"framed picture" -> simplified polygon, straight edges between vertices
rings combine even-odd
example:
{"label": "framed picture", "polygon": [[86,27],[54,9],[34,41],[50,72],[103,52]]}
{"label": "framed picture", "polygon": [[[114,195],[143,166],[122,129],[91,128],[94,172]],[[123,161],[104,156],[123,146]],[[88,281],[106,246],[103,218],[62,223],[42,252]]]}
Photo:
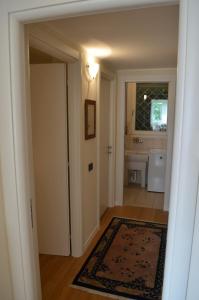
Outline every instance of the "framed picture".
{"label": "framed picture", "polygon": [[96,101],[91,100],[87,99],[85,101],[85,138],[86,140],[91,139],[96,137]]}

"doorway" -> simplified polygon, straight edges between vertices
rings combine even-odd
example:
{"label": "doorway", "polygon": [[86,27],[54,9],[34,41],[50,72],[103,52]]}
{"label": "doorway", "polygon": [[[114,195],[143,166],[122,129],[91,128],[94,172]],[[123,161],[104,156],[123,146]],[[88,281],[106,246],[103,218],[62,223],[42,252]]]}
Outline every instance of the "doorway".
{"label": "doorway", "polygon": [[[138,72],[133,70],[129,71],[120,71],[118,78],[118,94],[120,97],[121,101],[118,101],[117,116],[118,123],[117,126],[121,129],[117,137],[117,142],[120,146],[120,148],[118,147],[116,168],[125,170],[121,173],[117,172],[117,176],[116,180],[117,184],[116,191],[117,202],[120,206],[123,202],[123,186],[126,185],[129,178],[128,176],[132,176],[130,180],[137,180],[138,185],[135,192],[135,196],[139,194],[145,198],[146,191],[140,189],[142,183],[143,188],[147,186],[148,172],[148,163],[150,150],[157,152],[156,150],[163,154],[160,150],[166,150],[167,156],[166,165],[164,165],[164,172],[165,180],[163,181],[165,185],[165,194],[155,194],[156,201],[151,201],[151,205],[155,205],[155,202],[158,202],[157,207],[168,211],[170,203],[170,187],[173,146],[174,126],[175,106],[176,84],[176,69],[158,69],[156,70],[141,70]],[[163,132],[152,133],[150,132],[139,130],[135,130],[135,118],[136,112],[132,107],[127,109],[126,106],[127,84],[129,84],[128,98],[132,100],[132,94],[135,100],[136,98],[136,87],[135,83],[150,83],[154,84],[159,83],[168,83],[168,124],[167,133]],[[126,170],[124,162],[129,160],[125,158],[125,149],[126,151],[126,157],[132,154],[133,150],[135,150],[133,154],[135,154],[136,164],[135,170],[138,171],[135,178],[133,172]],[[132,131],[128,134],[125,134],[127,123],[127,117]],[[147,204],[149,208],[150,199]],[[143,207],[143,202],[139,204]],[[144,204],[147,200],[143,200]],[[130,168],[132,170],[132,163]],[[162,203],[160,208],[160,202]]]}
{"label": "doorway", "polygon": [[[192,91],[190,89],[190,81],[184,78],[186,73],[185,68],[186,63],[188,64],[187,68],[189,67],[194,70],[193,65],[190,64],[185,54],[186,46],[190,49],[189,47],[190,43],[194,42],[194,35],[188,41],[188,46],[185,45],[185,42],[187,35],[189,36],[191,32],[194,32],[194,26],[196,22],[194,11],[196,12],[198,7],[196,6],[199,4],[192,2],[190,10],[187,10],[187,1],[185,1],[182,6],[181,25],[180,29],[185,31],[184,32],[180,37],[180,52],[179,67],[180,81],[178,78],[178,106],[179,110],[178,113],[177,128],[180,130],[179,137],[175,137],[175,144],[174,159],[175,157],[174,163],[172,181],[173,182],[172,189],[172,200],[175,200],[172,204],[172,217],[170,221],[169,240],[169,254],[167,261],[167,270],[166,275],[169,274],[166,278],[165,291],[164,295],[165,299],[170,299],[169,296],[173,295],[174,291],[178,291],[181,290],[181,296],[183,296],[178,299],[183,299],[185,293],[188,270],[190,251],[189,246],[180,248],[181,244],[180,239],[181,235],[177,228],[183,228],[188,222],[189,228],[187,231],[183,231],[187,236],[187,245],[192,243],[190,241],[192,237],[192,226],[190,223],[191,218],[185,223],[179,215],[184,216],[183,212],[186,212],[187,216],[187,209],[193,217],[194,210],[192,210],[193,206],[189,201],[189,206],[183,205],[184,201],[187,196],[192,199],[194,198],[195,188],[196,169],[190,167],[189,161],[186,156],[187,151],[183,151],[184,147],[185,147],[186,141],[196,141],[194,137],[198,138],[194,130],[187,133],[186,132],[181,135],[183,129],[185,129],[182,121],[190,117],[191,120],[191,109],[189,109],[184,112],[182,102],[180,105],[180,100],[183,100],[183,103],[186,104],[185,98],[189,98],[190,95],[192,95]],[[19,42],[23,40],[23,33],[18,31],[21,26],[20,22],[26,21],[34,17],[35,19],[39,17],[41,18],[41,15],[38,15],[38,10],[32,11],[32,6],[28,7],[30,11],[26,10],[22,11],[19,18],[16,21],[14,11],[23,9],[20,5],[17,5],[11,9],[8,9],[10,18],[15,21],[11,28],[11,42],[16,41],[14,34],[17,30],[20,41],[15,44],[15,47],[11,46],[12,67],[17,60],[21,67],[22,63],[22,56],[24,59],[23,52],[21,57],[18,51],[14,51],[22,48],[23,43]],[[12,84],[12,89],[15,96],[14,99],[14,116],[15,118],[17,114],[16,110],[16,103],[20,98],[21,94],[21,90],[16,89],[17,86],[21,86],[24,78],[23,76],[16,76],[20,74],[19,68],[20,70],[19,64],[16,68],[12,69],[12,78],[15,84]],[[182,160],[186,167],[190,169],[189,177],[191,177],[191,183],[189,179],[186,182],[187,176],[187,172],[181,172],[181,164],[180,159],[177,159],[179,155],[182,159]],[[27,225],[28,223],[17,217],[18,210],[16,208],[16,213],[13,217],[13,226],[18,223]],[[21,161],[19,155],[18,147],[20,143],[16,138],[17,145],[15,145],[15,150],[17,164]],[[9,116],[6,120],[11,120],[11,114],[10,110],[11,104],[7,105],[7,109],[3,110],[4,113]],[[9,221],[9,216],[14,214],[11,213],[11,209],[14,210],[12,204],[9,210],[9,204],[7,204],[6,217]],[[10,143],[13,137],[14,133],[9,133],[9,141],[10,142],[6,141],[5,150],[9,149]],[[5,36],[7,37],[8,32],[7,11],[5,14]],[[190,25],[188,32],[186,31],[187,27],[187,22],[186,24],[187,17],[192,19],[191,27]],[[9,239],[11,243],[12,231],[14,235],[16,231],[13,228],[9,228]],[[25,299],[24,293],[18,290],[18,295],[22,295],[19,299]],[[17,258],[22,256],[15,254],[20,252],[16,251],[12,256],[14,263],[14,256],[16,256],[15,262]],[[13,262],[12,267],[13,265],[12,274],[18,274],[15,272],[17,268]],[[12,175],[14,171],[13,160],[12,161],[12,166],[9,165],[9,170],[12,170]],[[184,269],[180,278],[177,275],[177,271]],[[191,53],[193,54],[192,58],[195,58],[195,50],[197,50],[196,46],[194,51],[192,48]],[[23,256],[23,262],[26,258],[28,259],[27,251],[24,251],[25,256]],[[55,16],[57,12],[52,14],[48,10],[48,16]],[[19,208],[24,212],[24,216],[27,209],[25,207]],[[7,47],[5,47],[5,57],[8,57]],[[26,285],[31,282],[31,278],[27,278]],[[10,90],[6,84],[5,91],[7,87],[7,95],[9,94]],[[195,105],[189,105],[185,106],[188,108],[193,107],[195,108]],[[184,251],[180,251],[181,255],[178,257],[179,249],[184,249]],[[20,236],[17,230],[16,238],[17,240]],[[20,265],[20,269],[19,276],[22,272],[23,268]],[[5,62],[5,66],[8,66],[9,59]],[[60,14],[64,14],[62,8],[60,8]],[[184,88],[186,88],[186,97],[184,97]],[[184,263],[182,269],[180,267],[182,260]],[[169,282],[172,282],[171,291],[169,286]],[[25,233],[23,232],[20,234],[25,238]],[[4,98],[10,100],[10,95]],[[15,290],[15,294],[17,294],[17,284]],[[26,228],[29,226],[21,226],[21,228]],[[21,130],[17,127],[16,130],[18,132]],[[182,205],[177,205],[180,200]],[[175,261],[175,268],[174,267],[172,261]],[[15,184],[13,184],[14,188],[11,191],[15,190]],[[29,275],[26,269],[25,274]],[[16,200],[16,195],[12,198]],[[20,244],[23,249],[23,251],[25,247]],[[180,283],[183,288],[179,288]],[[195,91],[195,88],[192,84],[192,87]],[[5,194],[8,196],[8,190]],[[176,214],[177,208],[180,208]],[[24,99],[23,95],[20,99]],[[177,222],[179,226],[175,226]],[[186,261],[182,259],[186,257]],[[176,278],[178,279],[178,283],[176,282]],[[190,176],[190,173],[193,174],[193,176]],[[5,80],[7,83],[8,81],[6,78]],[[178,240],[176,242],[175,236]],[[92,6],[90,9],[94,9]],[[78,13],[79,11],[78,7],[77,9]],[[183,178],[185,180],[179,180]],[[186,190],[186,193],[182,193]],[[20,195],[22,192],[20,189]],[[23,197],[22,201],[25,201]],[[175,258],[177,258],[177,262],[176,262]],[[18,245],[16,248],[19,249]],[[45,13],[44,17],[47,15]],[[195,97],[190,97],[192,99]],[[184,186],[182,189],[182,184]],[[176,271],[174,273],[174,268]],[[19,60],[16,58],[19,57]],[[14,93],[17,90],[16,94]],[[189,188],[186,186],[189,185]],[[196,123],[192,122],[196,125]],[[194,162],[194,158],[192,161]],[[175,239],[175,243],[173,242]],[[23,287],[25,287],[25,283]],[[193,149],[193,143],[192,146]]]}
{"label": "doorway", "polygon": [[[124,205],[143,207],[165,210],[169,210],[170,186],[171,167],[173,143],[174,122],[175,100],[175,77],[171,77],[169,82],[164,82],[162,76],[165,76],[163,69],[162,74],[156,75],[156,81],[150,82],[150,79],[136,82],[125,82],[125,116],[124,171]],[[173,75],[175,76],[175,70],[173,70]],[[172,70],[169,71],[172,74]]]}
{"label": "doorway", "polygon": [[111,93],[111,81],[101,75],[100,90],[100,218],[103,215],[109,206],[110,200],[110,157],[112,154],[112,146],[110,143],[110,113],[111,105],[110,101]]}

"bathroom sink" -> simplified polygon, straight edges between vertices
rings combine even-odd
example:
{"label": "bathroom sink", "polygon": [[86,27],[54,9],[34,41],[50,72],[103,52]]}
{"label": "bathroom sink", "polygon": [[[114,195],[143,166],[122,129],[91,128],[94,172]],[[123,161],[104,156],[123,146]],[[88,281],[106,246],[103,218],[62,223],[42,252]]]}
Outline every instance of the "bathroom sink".
{"label": "bathroom sink", "polygon": [[148,160],[148,153],[146,152],[136,152],[128,150],[125,151],[125,156],[128,161],[144,162],[147,162]]}

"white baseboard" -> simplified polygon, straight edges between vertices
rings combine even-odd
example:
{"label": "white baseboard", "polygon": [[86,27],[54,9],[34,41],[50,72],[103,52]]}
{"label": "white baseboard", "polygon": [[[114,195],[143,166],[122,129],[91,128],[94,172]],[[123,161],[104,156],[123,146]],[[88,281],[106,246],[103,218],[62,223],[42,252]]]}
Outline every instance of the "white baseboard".
{"label": "white baseboard", "polygon": [[83,249],[85,252],[91,242],[95,235],[99,229],[100,228],[96,225],[93,230],[84,244]]}

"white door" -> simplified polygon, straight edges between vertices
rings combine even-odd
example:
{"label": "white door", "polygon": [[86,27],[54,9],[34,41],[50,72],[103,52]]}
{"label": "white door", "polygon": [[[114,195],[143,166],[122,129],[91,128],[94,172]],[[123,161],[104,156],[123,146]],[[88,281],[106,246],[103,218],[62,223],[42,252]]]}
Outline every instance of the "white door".
{"label": "white door", "polygon": [[31,65],[30,83],[31,85],[31,99],[32,131],[33,153],[36,204],[38,235],[39,252],[44,254],[61,255],[66,256],[70,255],[69,218],[68,174],[68,170],[67,163],[68,159],[67,146],[67,115],[66,82],[66,64],[41,64],[39,65]]}
{"label": "white door", "polygon": [[111,145],[109,145],[109,141],[110,119],[110,81],[106,79],[102,78],[101,77],[100,99],[100,216],[102,216],[106,209],[107,209],[109,200],[109,157],[111,154]]}

